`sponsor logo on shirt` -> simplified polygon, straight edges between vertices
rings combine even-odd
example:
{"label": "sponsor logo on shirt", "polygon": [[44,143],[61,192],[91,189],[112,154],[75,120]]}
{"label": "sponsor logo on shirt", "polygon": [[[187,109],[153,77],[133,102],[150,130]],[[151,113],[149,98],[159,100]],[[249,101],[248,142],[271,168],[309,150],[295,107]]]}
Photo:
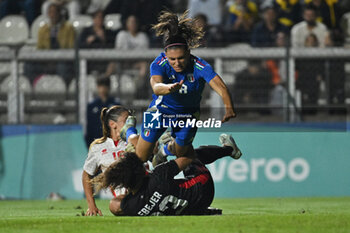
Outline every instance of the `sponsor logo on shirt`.
{"label": "sponsor logo on shirt", "polygon": [[102,155],[107,154],[107,149],[103,149],[102,151]]}

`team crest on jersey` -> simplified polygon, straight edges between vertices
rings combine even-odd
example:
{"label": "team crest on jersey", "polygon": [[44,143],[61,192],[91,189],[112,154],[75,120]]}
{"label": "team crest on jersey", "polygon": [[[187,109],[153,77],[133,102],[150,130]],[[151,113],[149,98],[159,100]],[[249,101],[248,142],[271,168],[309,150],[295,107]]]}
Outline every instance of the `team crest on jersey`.
{"label": "team crest on jersey", "polygon": [[176,79],[175,75],[173,75],[168,78],[171,80],[175,80]]}
{"label": "team crest on jersey", "polygon": [[191,73],[187,75],[187,78],[189,82],[193,83],[195,80],[195,79],[192,73]]}
{"label": "team crest on jersey", "polygon": [[150,134],[150,130],[149,129],[145,129],[144,132],[144,134],[147,138]]}
{"label": "team crest on jersey", "polygon": [[103,149],[102,151],[102,155],[107,154],[107,149]]}

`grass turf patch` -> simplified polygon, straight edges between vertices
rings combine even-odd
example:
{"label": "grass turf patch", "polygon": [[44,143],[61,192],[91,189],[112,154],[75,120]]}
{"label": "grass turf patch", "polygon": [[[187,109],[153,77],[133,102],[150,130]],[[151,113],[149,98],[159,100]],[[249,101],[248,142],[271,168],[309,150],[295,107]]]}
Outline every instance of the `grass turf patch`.
{"label": "grass turf patch", "polygon": [[181,216],[139,217],[114,217],[108,210],[108,201],[97,201],[97,205],[103,211],[104,217],[89,217],[81,216],[82,212],[86,212],[87,205],[85,200],[53,201],[0,201],[0,233],[26,232],[30,233],[51,232],[81,232],[85,233],[94,232],[149,232],[153,233],[178,232],[198,232],[202,233],[207,232],[269,232],[290,233],[303,232],[322,233],[339,232],[350,233],[350,197],[343,198],[269,198],[235,199],[216,199],[212,206],[223,209],[223,216]]}

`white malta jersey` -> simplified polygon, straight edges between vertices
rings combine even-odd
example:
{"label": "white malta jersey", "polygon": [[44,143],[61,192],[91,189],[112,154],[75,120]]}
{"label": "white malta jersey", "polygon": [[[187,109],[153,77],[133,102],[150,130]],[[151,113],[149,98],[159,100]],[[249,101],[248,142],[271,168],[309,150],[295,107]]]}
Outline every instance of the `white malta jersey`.
{"label": "white malta jersey", "polygon": [[[89,150],[87,159],[85,161],[83,169],[87,173],[92,176],[96,175],[97,171],[101,169],[103,173],[112,163],[120,159],[122,155],[125,150],[127,143],[121,140],[115,142],[111,138],[107,138],[106,142],[99,144],[94,144]],[[115,190],[111,190],[114,196],[125,193],[125,188],[118,188]]]}

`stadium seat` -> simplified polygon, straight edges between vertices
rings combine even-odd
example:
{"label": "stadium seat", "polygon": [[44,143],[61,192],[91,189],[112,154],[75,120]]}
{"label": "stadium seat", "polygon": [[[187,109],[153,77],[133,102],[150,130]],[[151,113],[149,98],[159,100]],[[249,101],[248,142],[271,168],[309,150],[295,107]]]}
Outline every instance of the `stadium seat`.
{"label": "stadium seat", "polygon": [[116,93],[118,92],[119,84],[118,76],[116,75],[112,75],[110,76],[111,84],[111,91],[112,93]]}
{"label": "stadium seat", "polygon": [[12,46],[17,45],[21,45],[19,44],[25,43],[29,36],[29,28],[27,22],[25,18],[21,16],[17,16],[11,15],[3,18],[0,23],[0,45],[3,44]]}
{"label": "stadium seat", "polygon": [[78,35],[85,27],[89,27],[92,26],[93,22],[93,20],[91,16],[85,15],[77,15],[74,19],[70,20]]}
{"label": "stadium seat", "polygon": [[[94,93],[96,90],[96,77],[93,75],[88,75],[87,78],[88,88],[88,92],[90,93]],[[76,79],[75,79],[73,80],[72,80],[68,88],[68,93],[75,93],[76,91]]]}
{"label": "stadium seat", "polygon": [[[23,93],[31,93],[32,89],[31,85],[29,81],[26,77],[22,76],[20,76],[19,79],[19,91]],[[13,85],[12,76],[9,76],[5,78],[1,84],[0,92],[2,93],[6,93],[12,91]]]}
{"label": "stadium seat", "polygon": [[11,62],[0,62],[0,79],[10,74],[11,70]]}
{"label": "stadium seat", "polygon": [[341,22],[341,26],[344,33],[345,41],[346,44],[349,45],[350,45],[350,12],[345,14],[342,17]]}
{"label": "stadium seat", "polygon": [[48,20],[46,16],[42,15],[39,15],[34,21],[31,26],[30,35],[30,39],[27,41],[31,44],[36,44],[37,41],[39,28],[43,26],[44,24],[48,22]]}
{"label": "stadium seat", "polygon": [[122,28],[121,15],[122,14],[109,14],[105,16],[104,24],[107,29],[116,30]]}
{"label": "stadium seat", "polygon": [[131,95],[135,93],[136,92],[136,88],[135,81],[133,77],[127,74],[122,74],[120,78],[120,90],[122,94],[129,94]]}
{"label": "stadium seat", "polygon": [[[233,73],[235,74],[247,68],[248,64],[249,63],[245,60],[224,60],[223,64],[224,70],[224,72]],[[249,44],[245,43],[234,43],[236,44],[231,44],[227,47],[232,48],[233,48],[237,51],[242,51],[243,54],[244,52],[244,51],[252,47]]]}
{"label": "stadium seat", "polygon": [[60,76],[56,75],[43,75],[36,83],[34,87],[34,92],[37,93],[42,94],[47,93],[60,94],[64,94],[66,91],[66,86],[64,81]]}
{"label": "stadium seat", "polygon": [[221,76],[224,81],[225,81],[226,85],[233,85],[235,81],[235,76],[233,74],[229,74],[225,73],[227,74],[222,74]]}

